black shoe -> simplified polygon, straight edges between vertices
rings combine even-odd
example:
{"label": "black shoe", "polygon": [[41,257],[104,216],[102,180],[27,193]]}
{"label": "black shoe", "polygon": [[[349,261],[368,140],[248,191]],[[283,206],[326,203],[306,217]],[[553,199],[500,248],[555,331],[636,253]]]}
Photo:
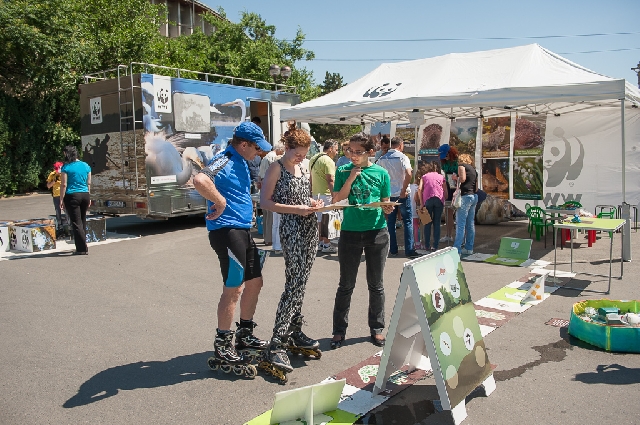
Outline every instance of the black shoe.
{"label": "black shoe", "polygon": [[391,257],[397,257],[398,255],[397,251],[396,253],[393,253],[389,252],[388,256]]}
{"label": "black shoe", "polygon": [[[371,343],[377,346],[382,347],[385,345],[386,340],[383,336],[383,338],[376,338],[376,335],[371,335]],[[379,334],[380,336],[382,335],[380,334]]]}
{"label": "black shoe", "polygon": [[422,255],[415,251],[411,251],[407,253],[406,252],[406,257],[409,258],[417,258],[421,256]]}
{"label": "black shoe", "polygon": [[339,340],[331,340],[330,343],[330,347],[332,350],[335,349],[340,348],[344,343],[345,339],[345,335],[340,335],[339,334],[340,338]]}

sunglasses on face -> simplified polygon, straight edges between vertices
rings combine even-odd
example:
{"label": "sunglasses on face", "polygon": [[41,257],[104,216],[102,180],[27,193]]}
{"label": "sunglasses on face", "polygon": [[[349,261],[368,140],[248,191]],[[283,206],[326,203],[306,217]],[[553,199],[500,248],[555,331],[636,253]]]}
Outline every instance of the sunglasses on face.
{"label": "sunglasses on face", "polygon": [[368,153],[367,151],[359,151],[348,149],[347,148],[347,152],[351,154],[352,155],[360,156],[364,155]]}

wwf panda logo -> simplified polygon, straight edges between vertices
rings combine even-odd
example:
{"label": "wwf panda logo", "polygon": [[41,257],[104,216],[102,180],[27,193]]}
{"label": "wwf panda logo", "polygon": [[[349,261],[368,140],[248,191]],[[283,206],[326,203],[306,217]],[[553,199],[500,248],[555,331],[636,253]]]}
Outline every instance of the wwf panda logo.
{"label": "wwf panda logo", "polygon": [[374,98],[379,97],[383,97],[395,92],[402,83],[398,83],[394,84],[390,83],[386,83],[376,87],[369,88],[363,95],[363,97]]}

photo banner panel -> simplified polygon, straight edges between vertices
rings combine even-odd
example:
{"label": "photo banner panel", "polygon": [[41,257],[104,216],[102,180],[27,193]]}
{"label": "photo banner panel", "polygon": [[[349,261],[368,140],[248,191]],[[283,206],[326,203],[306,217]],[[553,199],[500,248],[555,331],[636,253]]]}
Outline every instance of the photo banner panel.
{"label": "photo banner panel", "polygon": [[518,116],[516,119],[514,145],[513,180],[513,196],[516,199],[531,200],[541,200],[544,194],[543,173],[543,158],[544,144],[546,129],[546,115],[530,116]]}

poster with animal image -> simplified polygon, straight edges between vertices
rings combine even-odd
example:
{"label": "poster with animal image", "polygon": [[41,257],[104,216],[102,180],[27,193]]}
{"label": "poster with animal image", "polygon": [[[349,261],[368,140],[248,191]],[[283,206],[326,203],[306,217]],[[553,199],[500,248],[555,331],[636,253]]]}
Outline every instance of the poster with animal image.
{"label": "poster with animal image", "polygon": [[513,175],[513,195],[515,199],[532,200],[539,200],[543,199],[544,186],[543,181],[543,164],[542,155],[536,156],[514,156]]}
{"label": "poster with animal image", "polygon": [[381,122],[376,122],[371,125],[369,135],[371,139],[374,143],[376,152],[380,149],[380,142],[382,137],[386,136],[387,138],[391,138],[391,129],[392,125],[390,121],[385,121]]}
{"label": "poster with animal image", "polygon": [[482,188],[484,192],[495,197],[503,199],[509,199],[509,157],[505,158],[483,158],[482,173]]}
{"label": "poster with animal image", "polygon": [[546,126],[546,115],[533,115],[531,116],[517,116],[516,121],[514,139],[514,156],[534,156],[542,155],[544,149],[544,145]]}
{"label": "poster with animal image", "polygon": [[[424,310],[418,314],[425,314],[431,338],[425,335],[426,343],[432,342],[435,347],[436,359],[431,358],[434,374],[441,373],[435,378],[443,380],[451,406],[456,406],[491,374],[491,368],[464,272],[456,249],[448,249],[439,255],[431,256],[412,266]],[[440,365],[436,367],[435,361]]]}
{"label": "poster with animal image", "polygon": [[478,118],[467,118],[465,119],[457,119],[451,122],[449,138],[449,145],[456,148],[460,154],[468,154],[473,158],[475,158],[476,144],[476,140],[478,129]]}
{"label": "poster with animal image", "polygon": [[510,151],[510,143],[511,117],[507,116],[508,117],[497,117],[484,119],[482,126],[482,158],[496,158],[509,157]]}
{"label": "poster with animal image", "polygon": [[443,130],[443,126],[438,123],[428,123],[420,127],[419,136],[420,143],[419,148],[419,155],[437,155],[439,146],[440,147]]}
{"label": "poster with animal image", "polygon": [[[248,107],[235,87],[211,84],[201,84],[197,81],[177,78],[167,79],[156,75],[142,74],[141,79],[143,105],[144,145],[146,158],[146,175],[150,177],[149,185],[157,185],[192,186],[192,177],[211,161],[214,155],[225,148],[232,137],[234,128],[246,119]],[[169,90],[170,96],[164,95]]]}
{"label": "poster with animal image", "polygon": [[410,124],[400,124],[396,126],[395,137],[400,137],[404,142],[404,153],[408,155],[413,156],[415,149],[415,127]]}

